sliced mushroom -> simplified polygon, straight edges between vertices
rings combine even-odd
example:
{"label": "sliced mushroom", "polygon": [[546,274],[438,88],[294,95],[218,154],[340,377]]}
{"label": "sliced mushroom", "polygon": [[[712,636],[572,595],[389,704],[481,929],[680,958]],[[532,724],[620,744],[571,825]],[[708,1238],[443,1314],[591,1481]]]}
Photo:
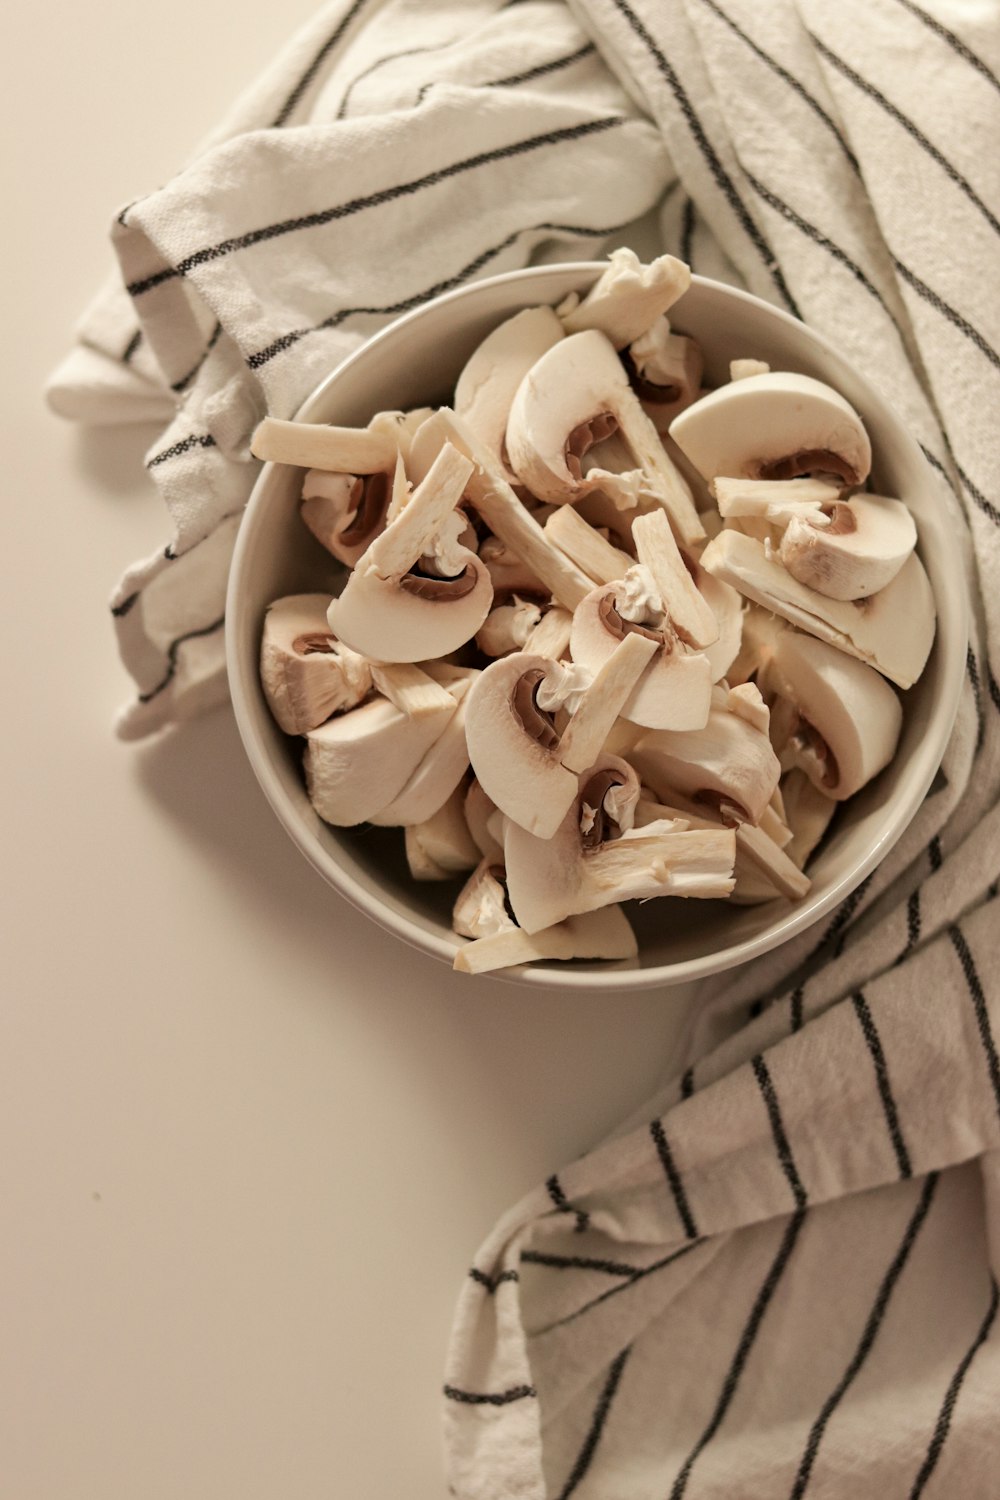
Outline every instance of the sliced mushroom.
{"label": "sliced mushroom", "polygon": [[661,822],[642,828],[629,827],[640,789],[638,779],[628,763],[605,755],[581,778],[579,792],[552,838],[540,839],[512,822],[506,825],[505,850],[509,899],[519,925],[527,932],[537,932],[570,916],[582,914],[619,901],[671,894],[701,897],[727,896],[731,890],[735,842],[732,830],[692,831],[686,822]]}
{"label": "sliced mushroom", "polygon": [[824,791],[818,788],[804,771],[794,767],[782,777],[786,816],[792,835],[785,851],[800,869],[805,869],[811,856],[826,832],[837,808],[837,803]]}
{"label": "sliced mushroom", "polygon": [[[738,904],[751,904],[781,896],[800,900],[811,889],[811,883],[785,853],[779,843],[763,828],[744,823],[735,828],[734,887],[730,897]],[[699,809],[685,799],[675,795],[671,805],[665,805],[643,798],[636,808],[636,826],[643,827],[662,820],[686,819],[694,830],[722,827],[722,814],[716,811],[712,817],[705,816],[706,808]]]}
{"label": "sliced mushroom", "polygon": [[767,735],[746,717],[745,702],[717,688],[706,725],[699,730],[685,732],[655,731],[643,735],[629,754],[629,761],[662,802],[671,803],[678,794],[690,798],[698,806],[720,809],[727,824],[760,823],[782,771]]}
{"label": "sliced mushroom", "polygon": [[912,686],[924,669],[935,635],[936,613],[931,585],[916,553],[912,553],[894,579],[878,593],[860,602],[831,600],[798,582],[757,541],[728,529],[711,541],[701,556],[702,566],[772,613],[869,664],[903,689]]}
{"label": "sliced mushroom", "polygon": [[425,883],[446,881],[452,879],[452,872],[437,863],[423,845],[415,828],[405,828],[404,833],[404,849],[411,878],[418,882]]}
{"label": "sliced mushroom", "polygon": [[308,795],[319,817],[336,826],[353,826],[370,819],[397,796],[458,708],[453,699],[451,708],[417,718],[402,713],[384,698],[375,698],[307,733],[304,766]]}
{"label": "sliced mushroom", "polygon": [[633,565],[634,559],[608,541],[571,506],[563,506],[555,509],[544,525],[545,535],[574,562],[597,583],[606,583],[623,578],[627,569]]}
{"label": "sliced mushroom", "polygon": [[473,778],[464,797],[463,811],[468,830],[482,857],[489,862],[503,864],[503,845],[491,832],[489,826],[490,820],[498,811],[495,804],[488,796],[477,779]]}
{"label": "sliced mushroom", "polygon": [[672,420],[698,397],[703,373],[703,355],[699,344],[692,338],[672,332],[669,321],[664,316],[638,339],[629,344],[626,364],[633,388],[658,431],[665,431]]}
{"label": "sliced mushroom", "polygon": [[569,917],[563,922],[531,936],[514,925],[504,931],[473,941],[459,949],[452,964],[456,971],[468,973],[489,972],[519,964],[547,960],[628,960],[637,957],[638,945],[624,912],[617,906],[610,906],[582,917]]}
{"label": "sliced mushroom", "polygon": [[709,647],[719,639],[719,625],[711,608],[697,586],[690,567],[678,547],[664,511],[656,511],[636,518],[631,530],[639,561],[651,574],[676,632],[687,645],[699,650]]}
{"label": "sliced mushroom", "polygon": [[378,413],[366,429],[265,418],[256,428],[251,441],[251,453],[259,459],[311,469],[320,469],[339,474],[360,475],[393,471],[399,449],[398,424],[399,413]]}
{"label": "sliced mushroom", "polygon": [[700,539],[704,533],[688,489],[667,456],[657,433],[632,390],[620,360],[603,334],[593,330],[569,336],[542,356],[526,375],[513,400],[507,430],[507,449],[510,465],[533,494],[556,505],[571,502],[601,484],[602,469],[591,469],[585,474],[581,460],[591,446],[615,433],[627,444],[634,467],[642,471],[643,483],[666,509],[681,539],[688,542]]}
{"label": "sliced mushroom", "polygon": [[801,583],[836,601],[868,598],[886,587],[896,576],[915,547],[917,538],[914,519],[903,501],[861,493],[844,502],[835,503],[822,518],[806,516],[792,518],[785,529],[780,546],[779,558],[789,573]]}
{"label": "sliced mushroom", "polygon": [[730,381],[736,381],[754,376],[770,373],[771,367],[767,362],[754,358],[738,358],[730,361]]}
{"label": "sliced mushroom", "polygon": [[493,607],[476,636],[476,644],[483,654],[492,658],[498,658],[511,652],[525,649],[530,636],[542,618],[541,607],[532,600],[520,598],[516,593],[510,602]]}
{"label": "sliced mushroom", "polygon": [[488,572],[476,555],[458,544],[457,536],[465,525],[465,516],[455,512],[473,465],[447,443],[399,516],[371,544],[351,574],[343,593],[329,608],[330,626],[337,634],[373,660],[385,662],[419,662],[450,653],[472,638],[487,616],[492,600],[492,586]]}
{"label": "sliced mushroom", "polygon": [[387,664],[371,663],[372,681],[378,690],[403,713],[417,717],[440,710],[449,708],[449,695],[445,687],[434,677],[414,664]]}
{"label": "sliced mushroom", "polygon": [[798,721],[781,757],[784,770],[796,764],[821,791],[838,802],[852,796],[888,764],[896,750],[902,725],[902,708],[897,694],[876,671],[824,642],[791,630],[780,634],[766,676],[766,687],[794,706]]}
{"label": "sliced mushroom", "polygon": [[486,537],[479,547],[479,555],[490,574],[496,600],[501,601],[516,593],[534,597],[547,597],[548,591],[537,575],[524,565],[516,552],[499,538],[491,535]]}
{"label": "sliced mushroom", "polygon": [[454,931],[460,936],[477,939],[493,936],[517,928],[508,906],[504,865],[501,857],[497,862],[486,858],[479,862],[457,897],[454,905],[452,923]]}
{"label": "sliced mushroom", "polygon": [[478,672],[469,669],[467,676],[458,679],[450,686],[449,693],[458,705],[442,732],[427,751],[398,794],[385,806],[368,820],[379,826],[409,826],[424,823],[436,814],[461,783],[469,767],[469,758],[465,730],[468,691]]}
{"label": "sliced mushroom", "polygon": [[507,817],[548,838],[561,821],[577,790],[577,777],[560,763],[559,738],[550,715],[540,710],[535,699],[539,684],[552,672],[554,664],[545,658],[516,652],[491,664],[480,674],[471,691],[467,711],[466,732],[471,764],[484,791]]}
{"label": "sliced mushroom", "polygon": [[849,488],[863,484],[871,467],[871,447],[859,414],[834,388],[806,375],[781,372],[753,376],[724,385],[689,407],[671,424],[670,435],[708,481],[720,476],[739,478],[782,479],[814,474],[835,474]]}
{"label": "sliced mushroom", "polygon": [[711,670],[707,656],[688,647],[677,632],[649,572],[640,564],[628,570],[624,580],[593,590],[575,611],[570,644],[573,660],[596,672],[629,634],[642,634],[656,643],[658,651],[622,709],[623,717],[651,728],[699,729],[707,720],[711,698]]}
{"label": "sliced mushroom", "polygon": [[458,785],[437,811],[427,820],[406,828],[405,837],[407,851],[418,850],[449,878],[459,873],[474,869],[481,859],[481,854],[470,834],[464,814],[465,787]]}
{"label": "sliced mushroom", "polygon": [[561,660],[568,652],[572,626],[572,613],[555,604],[545,611],[540,621],[526,641],[525,649],[530,653],[557,661]]}
{"label": "sliced mushroom", "polygon": [[690,287],[691,271],[685,263],[669,255],[664,255],[644,266],[631,248],[623,247],[612,252],[610,265],[593,285],[585,298],[571,309],[560,313],[563,326],[570,335],[586,330],[600,330],[616,349],[621,349],[639,339]]}
{"label": "sliced mushroom", "polygon": [[797,516],[806,516],[824,525],[824,508],[832,506],[839,500],[841,491],[838,485],[822,479],[800,479],[762,480],[720,476],[711,481],[709,488],[717,503],[720,514],[726,520],[743,520],[751,518],[782,528]]}
{"label": "sliced mushroom", "polygon": [[[789,627],[785,621],[757,605],[745,602],[743,608],[740,648],[725,675],[730,685],[736,686],[759,676],[771,658],[778,635]],[[738,592],[726,585],[730,593]]]}
{"label": "sliced mushroom", "polygon": [[273,716],[286,734],[301,735],[315,728],[332,715],[354,707],[367,695],[373,685],[368,661],[338,641],[328,627],[326,612],[331,598],[323,593],[287,596],[270,605],[265,615],[261,648],[260,667],[261,683]]}
{"label": "sliced mushroom", "polygon": [[638,681],[660,648],[658,642],[644,635],[633,633],[625,636],[610,655],[599,667],[562,735],[560,749],[561,763],[578,775],[595,762]]}
{"label": "sliced mushroom", "polygon": [[459,376],[454,393],[454,409],[492,457],[507,480],[516,483],[516,477],[507,465],[505,455],[505,435],[511,402],[524,376],[540,356],[564,337],[563,326],[551,307],[541,306],[523,310],[501,324],[488,335],[470,357]]}
{"label": "sliced mushroom", "polygon": [[475,436],[450,409],[442,408],[425,424],[426,442],[450,442],[475,465],[466,489],[469,500],[490,529],[521,561],[558,603],[572,610],[590,589],[591,581],[580,569],[546,539],[543,530],[508,484],[498,466]]}

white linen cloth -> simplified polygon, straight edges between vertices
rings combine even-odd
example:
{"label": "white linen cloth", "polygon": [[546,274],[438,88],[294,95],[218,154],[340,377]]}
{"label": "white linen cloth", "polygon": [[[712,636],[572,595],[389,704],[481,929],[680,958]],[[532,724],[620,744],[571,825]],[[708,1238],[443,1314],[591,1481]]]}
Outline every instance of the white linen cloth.
{"label": "white linen cloth", "polygon": [[246,439],[260,414],[289,415],[319,377],[389,314],[463,280],[527,260],[597,254],[605,234],[660,201],[663,247],[786,308],[834,340],[903,414],[924,449],[966,548],[973,627],[959,720],[936,785],[895,851],[827,922],[759,962],[706,986],[685,1069],[603,1145],[562,1169],[503,1219],[478,1254],[460,1298],[447,1365],[444,1406],[449,1486],[461,1500],[709,1500],[713,1497],[991,1497],[1000,1493],[998,1265],[1000,1250],[1000,905],[1000,685],[1000,586],[997,403],[1000,396],[1000,307],[995,274],[1000,223],[1000,30],[993,0],[774,0],[765,8],[745,0],[511,0],[506,4],[340,0],[275,65],[215,139],[173,183],[123,212],[115,243],[130,292],[105,291],[51,393],[61,410],[93,420],[146,416],[176,386],[180,409],[149,460],[177,528],[169,553],[131,570],[113,602],[141,694],[122,730],[141,735],[217,694],[222,592],[233,530],[251,478]]}

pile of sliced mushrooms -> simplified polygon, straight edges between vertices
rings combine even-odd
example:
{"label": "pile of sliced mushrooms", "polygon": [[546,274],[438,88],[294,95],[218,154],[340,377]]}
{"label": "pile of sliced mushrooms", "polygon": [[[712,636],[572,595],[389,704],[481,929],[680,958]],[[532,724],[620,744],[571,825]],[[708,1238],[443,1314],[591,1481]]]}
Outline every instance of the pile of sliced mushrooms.
{"label": "pile of sliced mushrooms", "polygon": [[811,887],[806,867],[838,807],[890,763],[900,735],[903,691],[920,677],[934,640],[935,606],[906,504],[865,491],[872,449],[859,415],[835,389],[807,375],[774,371],[751,356],[733,359],[728,383],[703,391],[701,348],[666,316],[691,282],[688,267],[667,255],[646,266],[621,249],[585,297],[523,310],[491,332],[462,369],[450,407],[378,413],[364,430],[266,419],[252,441],[256,457],[303,468],[301,518],[312,533],[349,571],[339,597],[304,593],[273,602],[264,621],[260,674],[273,715],[286,734],[304,737],[304,777],[316,813],[330,824],[400,826],[414,881],[465,881],[454,904],[455,968],[473,973],[547,959],[629,960],[638,948],[621,902],[667,896],[754,902],[801,899]]}

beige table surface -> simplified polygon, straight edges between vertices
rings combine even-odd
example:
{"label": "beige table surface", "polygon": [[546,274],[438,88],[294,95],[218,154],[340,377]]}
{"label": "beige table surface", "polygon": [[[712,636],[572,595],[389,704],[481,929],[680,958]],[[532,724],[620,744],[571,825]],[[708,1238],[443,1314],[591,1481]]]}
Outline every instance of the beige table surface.
{"label": "beige table surface", "polygon": [[165,518],[141,470],[149,433],[78,432],[50,417],[39,399],[44,376],[66,348],[72,323],[109,266],[106,229],[117,206],[163,181],[311,6],[177,1],[169,7],[55,4],[7,9],[4,22],[3,441],[4,472],[3,991],[0,1048],[0,1492],[6,1500],[387,1500],[442,1500],[438,1391],[454,1300],[474,1250],[501,1211],[552,1170],[590,1146],[657,1085],[675,1055],[684,1005],[679,994],[530,996],[496,980],[469,981],[385,938],[324,887],[278,828],[248,769],[228,710],[138,749],[114,742],[109,725],[129,686],[116,658],[105,600],[121,567],[169,539]]}

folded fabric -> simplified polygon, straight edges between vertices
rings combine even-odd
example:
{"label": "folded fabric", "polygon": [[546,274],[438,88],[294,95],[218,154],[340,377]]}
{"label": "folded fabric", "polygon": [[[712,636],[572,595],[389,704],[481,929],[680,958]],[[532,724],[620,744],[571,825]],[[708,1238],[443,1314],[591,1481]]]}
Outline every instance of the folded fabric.
{"label": "folded fabric", "polygon": [[112,226],[121,277],[104,291],[82,322],[80,346],[52,379],[48,398],[59,413],[90,422],[171,417],[145,460],[174,525],[169,545],[127,570],[110,601],[123,661],[136,680],[137,696],[118,719],[121,736],[138,739],[225,696],[223,605],[235,526],[259,468],[248,453],[251,433],[263,414],[289,418],[319,381],[391,317],[472,279],[540,260],[592,259],[660,200],[673,175],[658,130],[638,112],[562,2],[503,5],[496,0],[335,0],[253,88],[190,164],[163,188],[123,208]]}
{"label": "folded fabric", "polygon": [[599,1149],[559,1171],[503,1220],[477,1255],[459,1303],[444,1390],[452,1491],[466,1500],[619,1500],[800,1497],[995,1496],[1000,1472],[998,1303],[1000,1064],[995,1033],[1000,996],[1000,690],[991,663],[998,651],[997,428],[990,411],[1000,391],[1000,304],[988,269],[995,258],[1000,194],[980,150],[998,129],[998,34],[900,0],[836,6],[703,0],[666,8],[646,0],[579,0],[574,7],[609,64],[660,127],[686,196],[681,249],[695,264],[711,238],[751,287],[830,336],[901,410],[941,482],[941,498],[967,542],[973,623],[964,704],[937,783],[899,847],[826,924],[743,971],[706,985],[689,1042],[689,1066]]}
{"label": "folded fabric", "polygon": [[998,1218],[1000,875],[1000,501],[997,493],[1000,304],[994,284],[1000,189],[986,145],[997,138],[1000,55],[995,6],[904,0],[775,0],[765,8],[745,0],[507,0],[338,0],[290,47],[174,182],[121,212],[114,237],[124,283],[101,294],[49,395],[59,410],[89,421],[174,416],[147,460],[175,526],[166,551],[129,571],[112,601],[123,654],[140,688],[120,731],[137,737],[219,698],[225,580],[235,532],[254,474],[247,439],[261,414],[291,415],[312,386],[382,321],[443,289],[538,258],[593,257],[658,203],[661,244],[701,272],[744,285],[828,335],[897,408],[920,443],[967,555],[971,638],[959,718],[937,782],[899,845],[828,921],[759,962],[704,987],[684,1071],[592,1153],[560,1170],[503,1220],[477,1255],[457,1311],[444,1394],[449,1482],[461,1500],[647,1500],[651,1497],[988,1496],[997,1493]]}

